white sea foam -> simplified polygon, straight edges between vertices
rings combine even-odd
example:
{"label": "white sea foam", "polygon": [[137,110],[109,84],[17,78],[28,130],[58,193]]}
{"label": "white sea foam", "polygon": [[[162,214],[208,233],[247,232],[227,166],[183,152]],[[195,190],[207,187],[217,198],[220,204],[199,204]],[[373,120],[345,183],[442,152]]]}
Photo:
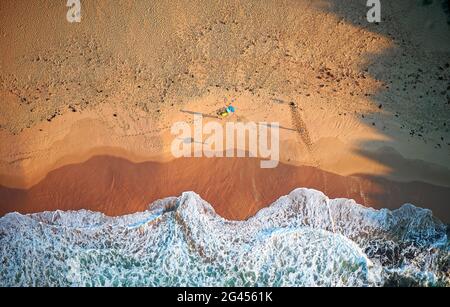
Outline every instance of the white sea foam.
{"label": "white sea foam", "polygon": [[227,221],[216,214],[211,206],[194,193],[184,193],[180,198],[170,198],[154,203],[146,212],[114,218],[87,211],[69,212],[49,212],[30,215],[10,214],[0,219],[0,286],[7,286],[220,286],[333,286],[427,285],[450,286],[449,257],[450,248],[446,226],[434,218],[430,211],[407,205],[396,211],[367,209],[348,199],[331,200],[316,190],[298,189],[283,197],[248,221],[240,222]]}

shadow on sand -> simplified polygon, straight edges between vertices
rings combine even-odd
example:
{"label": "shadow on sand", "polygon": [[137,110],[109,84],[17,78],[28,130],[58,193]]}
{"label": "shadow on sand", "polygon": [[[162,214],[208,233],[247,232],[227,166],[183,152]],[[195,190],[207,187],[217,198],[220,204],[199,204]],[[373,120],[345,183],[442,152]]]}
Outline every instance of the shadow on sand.
{"label": "shadow on sand", "polygon": [[[367,23],[365,16],[368,9],[364,0],[326,1],[322,9],[337,16],[342,22],[386,38],[392,42],[392,46],[376,54],[363,54],[358,74],[363,78],[370,78],[383,84],[377,91],[362,94],[361,99],[370,99],[378,111],[360,114],[362,123],[385,135],[388,141],[362,140],[358,147],[383,149],[378,155],[375,151],[361,150],[356,153],[390,168],[389,178],[402,178],[406,174],[418,179],[425,173],[448,187],[450,183],[450,170],[442,165],[450,165],[450,49],[449,0],[418,0],[382,1],[382,23]],[[415,150],[429,153],[426,161],[435,161],[435,164],[417,160],[406,160],[394,149],[400,142],[408,145],[410,152]],[[386,123],[396,123],[399,128],[393,129]],[[426,207],[430,204],[421,204]]]}

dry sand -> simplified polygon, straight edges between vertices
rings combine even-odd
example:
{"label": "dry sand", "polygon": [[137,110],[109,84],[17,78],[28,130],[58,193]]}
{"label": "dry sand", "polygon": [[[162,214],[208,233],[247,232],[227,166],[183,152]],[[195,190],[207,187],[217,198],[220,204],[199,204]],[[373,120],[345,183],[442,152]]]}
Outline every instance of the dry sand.
{"label": "dry sand", "polygon": [[[82,1],[82,23],[67,23],[65,2],[17,0],[0,2],[0,174],[1,214],[12,211],[31,212],[54,209],[92,209],[115,215],[142,210],[155,199],[193,190],[212,203],[221,215],[231,218],[244,219],[296,187],[314,187],[333,197],[349,197],[366,205],[395,208],[408,201],[431,209],[441,218],[449,222],[448,191],[450,184],[450,39],[450,29],[440,3],[422,6],[420,1],[383,2],[383,23],[376,25],[365,22],[365,1],[124,1]],[[281,166],[273,171],[258,170],[254,160],[172,160],[170,127],[177,120],[192,120],[192,112],[211,113],[234,97],[240,121],[278,121],[281,125]]]}

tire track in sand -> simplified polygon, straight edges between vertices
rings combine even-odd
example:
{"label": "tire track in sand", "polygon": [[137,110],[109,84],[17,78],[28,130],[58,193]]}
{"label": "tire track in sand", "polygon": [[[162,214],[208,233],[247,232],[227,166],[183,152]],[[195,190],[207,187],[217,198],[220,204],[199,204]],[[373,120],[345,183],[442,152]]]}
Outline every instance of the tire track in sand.
{"label": "tire track in sand", "polygon": [[300,110],[295,102],[290,102],[289,104],[291,112],[292,123],[293,123],[295,129],[299,135],[302,141],[305,145],[309,154],[310,154],[313,161],[314,167],[319,167],[319,163],[315,156],[315,153],[313,147],[313,142],[312,140],[306,124],[302,118]]}

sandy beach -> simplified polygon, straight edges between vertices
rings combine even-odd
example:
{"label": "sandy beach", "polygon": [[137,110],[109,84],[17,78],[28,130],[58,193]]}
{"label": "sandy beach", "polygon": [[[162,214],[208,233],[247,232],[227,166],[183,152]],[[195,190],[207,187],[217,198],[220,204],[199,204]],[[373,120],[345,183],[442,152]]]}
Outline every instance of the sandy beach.
{"label": "sandy beach", "polygon": [[[90,0],[0,0],[0,287],[171,287],[175,291],[164,297],[173,304],[193,300],[205,304],[218,302],[216,286],[233,301],[265,300],[255,294],[269,290],[275,303],[300,297],[294,291],[299,287],[450,287],[450,1],[446,0]],[[280,294],[279,287],[294,287]]]}
{"label": "sandy beach", "polygon": [[[16,211],[27,213],[55,210],[89,209],[115,216],[144,210],[155,200],[193,190],[211,203],[220,215],[229,219],[246,219],[297,187],[315,188],[333,198],[349,198],[373,208],[397,208],[406,203],[428,208],[444,222],[450,223],[450,137],[450,47],[448,18],[438,1],[426,7],[410,0],[383,3],[383,23],[371,25],[365,21],[366,1],[82,1],[82,23],[67,23],[67,9],[63,2],[18,0],[0,2],[0,215]],[[236,115],[227,121],[280,122],[280,165],[274,170],[260,170],[258,159],[175,159],[169,150],[173,139],[170,128],[177,121],[192,121],[194,112],[203,114],[205,122],[216,121],[222,125],[226,123],[210,116],[227,101],[235,101]]]}

